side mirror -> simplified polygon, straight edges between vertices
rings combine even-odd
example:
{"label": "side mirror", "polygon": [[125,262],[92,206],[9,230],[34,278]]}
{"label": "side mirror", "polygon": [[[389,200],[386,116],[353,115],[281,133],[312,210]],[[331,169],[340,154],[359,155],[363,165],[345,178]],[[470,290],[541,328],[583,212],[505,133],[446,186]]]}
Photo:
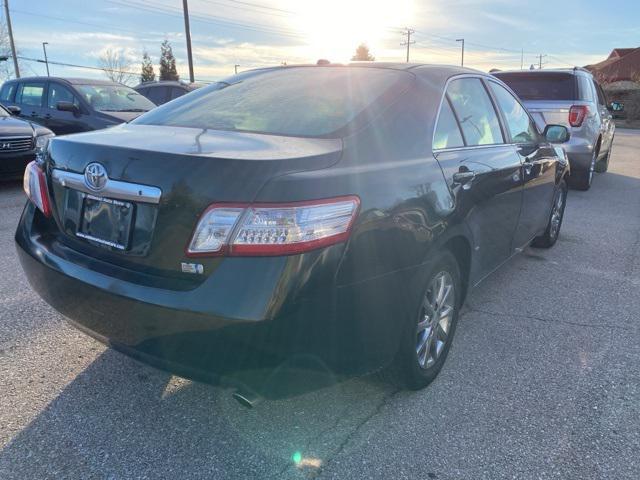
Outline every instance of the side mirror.
{"label": "side mirror", "polygon": [[608,108],[611,112],[623,112],[624,110],[624,104],[619,102],[614,102],[616,101],[612,102],[611,102]]}
{"label": "side mirror", "polygon": [[71,112],[75,115],[79,114],[80,112],[79,108],[72,102],[64,101],[60,101],[56,103],[56,109],[60,111],[66,111]]}
{"label": "side mirror", "polygon": [[568,129],[564,126],[560,125],[547,125],[544,130],[543,135],[548,142],[553,143],[563,143],[567,142],[570,138],[570,133]]}
{"label": "side mirror", "polygon": [[12,115],[19,115],[21,112],[21,108],[17,106],[12,105],[6,107],[7,109],[11,114]]}

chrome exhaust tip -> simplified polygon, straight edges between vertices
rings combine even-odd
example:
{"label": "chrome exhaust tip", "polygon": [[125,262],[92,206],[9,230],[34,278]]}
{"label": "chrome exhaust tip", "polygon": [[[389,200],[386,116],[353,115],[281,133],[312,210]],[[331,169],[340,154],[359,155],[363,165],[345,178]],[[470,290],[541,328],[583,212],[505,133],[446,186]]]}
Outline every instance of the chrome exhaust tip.
{"label": "chrome exhaust tip", "polygon": [[258,405],[263,400],[261,396],[252,392],[245,390],[236,390],[231,396],[241,405],[246,408],[251,409]]}

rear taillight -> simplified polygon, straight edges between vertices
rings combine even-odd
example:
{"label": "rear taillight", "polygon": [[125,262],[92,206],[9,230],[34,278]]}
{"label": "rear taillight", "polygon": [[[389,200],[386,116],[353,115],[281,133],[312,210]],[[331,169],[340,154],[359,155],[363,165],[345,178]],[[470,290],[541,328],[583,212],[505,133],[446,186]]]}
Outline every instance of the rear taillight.
{"label": "rear taillight", "polygon": [[31,161],[26,167],[23,180],[23,187],[27,196],[44,215],[48,217],[51,213],[51,210],[48,193],[45,174],[41,167],[35,161]]}
{"label": "rear taillight", "polygon": [[569,124],[573,127],[580,127],[585,119],[589,113],[589,108],[585,105],[575,105],[570,108],[569,113]]}
{"label": "rear taillight", "polygon": [[313,201],[282,204],[212,205],[205,211],[199,220],[186,253],[190,256],[207,255],[240,255],[250,256],[283,255],[300,253],[345,241],[348,237],[359,207],[359,197],[349,196]]}

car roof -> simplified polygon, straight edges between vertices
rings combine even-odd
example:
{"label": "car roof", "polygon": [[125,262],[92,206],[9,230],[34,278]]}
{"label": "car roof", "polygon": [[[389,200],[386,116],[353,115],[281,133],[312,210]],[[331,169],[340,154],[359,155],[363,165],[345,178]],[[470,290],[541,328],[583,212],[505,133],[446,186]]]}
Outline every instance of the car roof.
{"label": "car roof", "polygon": [[85,84],[102,85],[111,85],[122,86],[122,84],[108,80],[96,79],[88,78],[70,77],[38,76],[32,76],[30,77],[22,77],[18,79],[11,79],[10,81],[14,82],[19,81],[42,81],[53,80],[65,82],[72,85],[76,84],[81,85]]}
{"label": "car roof", "polygon": [[572,68],[562,68],[550,69],[522,70],[509,70],[499,71],[493,72],[494,75],[499,76],[502,74],[518,75],[545,74],[570,74],[574,75],[576,74],[593,75],[589,71],[580,67],[576,67]]}
{"label": "car roof", "polygon": [[146,87],[151,86],[161,85],[178,86],[188,86],[189,84],[188,83],[177,80],[159,80],[157,81],[151,81],[143,82],[135,86],[134,88],[136,88],[144,86]]}

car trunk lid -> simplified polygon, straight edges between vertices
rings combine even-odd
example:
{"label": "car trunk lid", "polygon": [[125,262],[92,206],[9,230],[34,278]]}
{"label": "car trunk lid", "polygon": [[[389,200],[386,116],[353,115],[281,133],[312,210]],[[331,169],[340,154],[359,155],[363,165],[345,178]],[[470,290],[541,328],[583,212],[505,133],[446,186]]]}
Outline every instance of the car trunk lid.
{"label": "car trunk lid", "polygon": [[[125,125],[110,129],[55,139],[50,143],[48,169],[50,174],[55,217],[61,231],[60,240],[68,246],[89,256],[123,267],[157,275],[183,276],[181,264],[188,261],[184,253],[199,216],[211,203],[247,203],[252,202],[264,184],[271,178],[288,173],[326,168],[339,160],[342,149],[341,139],[316,139],[178,127],[135,125]],[[85,173],[89,164],[98,164],[117,188],[107,187],[102,191],[89,188]],[[204,266],[213,267],[217,259],[198,259]],[[103,238],[105,229],[117,238]],[[117,231],[110,230],[109,222],[115,223]],[[114,244],[100,243],[100,239],[110,241]],[[122,194],[122,188],[127,189],[128,194]]]}

